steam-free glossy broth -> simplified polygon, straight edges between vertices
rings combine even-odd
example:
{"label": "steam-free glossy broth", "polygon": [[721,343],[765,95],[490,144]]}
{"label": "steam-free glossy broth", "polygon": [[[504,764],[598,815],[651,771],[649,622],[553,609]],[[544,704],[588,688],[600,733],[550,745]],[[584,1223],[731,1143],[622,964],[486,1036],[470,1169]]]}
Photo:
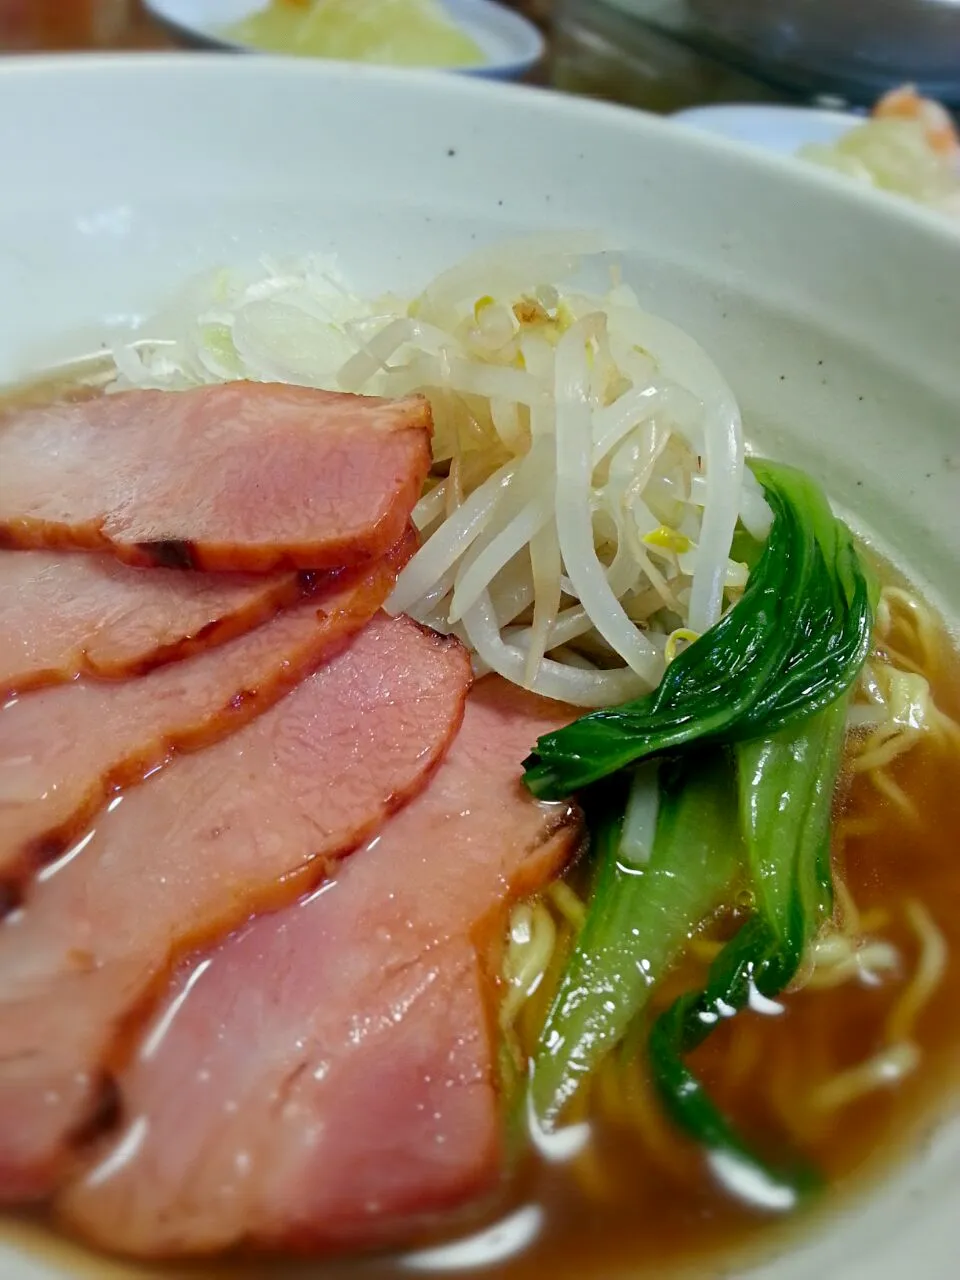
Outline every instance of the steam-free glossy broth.
{"label": "steam-free glossy broth", "polygon": [[[811,985],[786,996],[765,1014],[745,1012],[713,1035],[691,1061],[716,1099],[768,1156],[799,1150],[822,1168],[832,1197],[843,1194],[909,1146],[907,1139],[946,1107],[960,1064],[960,863],[958,859],[960,737],[925,737],[880,772],[847,773],[835,817],[834,858],[842,882],[861,915],[861,933],[895,949],[896,967],[831,987]],[[465,1261],[455,1241],[484,1232],[487,1262],[470,1273],[523,1280],[621,1274],[657,1276],[743,1248],[774,1246],[783,1218],[738,1199],[711,1178],[698,1151],[669,1127],[647,1085],[642,1055],[606,1064],[587,1098],[578,1100],[570,1120],[588,1140],[573,1155],[524,1149],[499,1203],[434,1240],[420,1242],[421,1257],[378,1258],[355,1264],[237,1260],[194,1266],[136,1266],[96,1257],[55,1235],[38,1216],[8,1219],[0,1241],[80,1274],[101,1277],[264,1277],[351,1274],[368,1278],[402,1274],[454,1275]],[[902,662],[926,674],[940,712],[960,722],[960,662],[945,632],[939,630],[932,648],[910,624],[910,609],[899,610],[887,638]],[[848,1074],[892,1043],[891,1016],[901,1021],[918,1053],[901,1080],[846,1098],[857,1091],[857,1077]],[[704,939],[659,993],[658,1006],[703,978],[711,953],[711,938],[728,934],[735,921],[726,918]],[[560,952],[540,989],[524,1008],[517,1029],[528,1048],[545,1013],[562,956]],[[574,868],[570,879],[578,887],[584,872]],[[919,997],[911,1023],[911,991]],[[43,398],[35,388],[17,397]],[[47,397],[64,389],[47,386]]]}

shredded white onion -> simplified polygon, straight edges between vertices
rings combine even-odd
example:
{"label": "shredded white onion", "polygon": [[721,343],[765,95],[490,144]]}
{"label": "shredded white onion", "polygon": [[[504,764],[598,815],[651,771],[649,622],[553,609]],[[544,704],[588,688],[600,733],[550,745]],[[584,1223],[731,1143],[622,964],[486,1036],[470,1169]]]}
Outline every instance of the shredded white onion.
{"label": "shredded white onion", "polygon": [[696,341],[670,323],[645,312],[633,292],[621,283],[602,296],[565,288],[584,256],[610,249],[591,235],[556,234],[486,248],[436,277],[415,300],[357,297],[332,263],[317,256],[206,274],[115,352],[115,386],[180,388],[238,377],[390,396],[427,394],[434,415],[434,474],[412,516],[424,543],[399,577],[387,607],[464,638],[479,670],[496,670],[513,682],[580,706],[607,706],[654,688],[663,674],[668,636],[706,630],[735,599],[746,581],[746,568],[729,557],[737,519],[757,540],[766,537],[771,517],[760,487],[746,468],[739,408],[728,385]]}

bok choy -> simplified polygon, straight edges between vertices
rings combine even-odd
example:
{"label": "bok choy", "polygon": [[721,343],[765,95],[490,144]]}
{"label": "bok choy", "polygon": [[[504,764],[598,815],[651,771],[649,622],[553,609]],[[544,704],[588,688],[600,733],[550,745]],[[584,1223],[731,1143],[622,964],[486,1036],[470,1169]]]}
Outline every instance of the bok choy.
{"label": "bok choy", "polygon": [[665,763],[646,783],[659,790],[659,809],[653,846],[644,862],[634,861],[624,847],[620,804],[611,798],[600,809],[592,836],[596,869],[590,910],[549,1013],[531,1075],[532,1098],[537,1115],[547,1122],[554,1120],[579,1083],[621,1039],[634,1016],[702,921],[726,901],[743,865],[742,843],[736,820],[737,799],[732,763],[722,751],[694,754],[688,760]]}
{"label": "bok choy", "polygon": [[704,990],[683,995],[653,1025],[649,1042],[652,1075],[669,1113],[728,1173],[749,1174],[751,1185],[778,1207],[789,1207],[817,1181],[814,1174],[797,1161],[791,1168],[776,1169],[750,1150],[716,1108],[682,1058],[702,1043],[721,1020],[760,1000],[774,1000],[794,978],[805,953],[832,911],[832,881],[830,871],[830,819],[845,730],[846,698],[841,698],[826,710],[769,739],[741,744],[737,750],[740,825],[746,844],[754,911],[712,964]]}
{"label": "bok choy", "polygon": [[[717,1168],[747,1168],[754,1184],[767,1186],[769,1205],[788,1208],[816,1178],[801,1166],[774,1170],[747,1147],[683,1061],[719,1022],[754,1002],[775,999],[793,979],[810,944],[833,910],[829,844],[832,801],[842,758],[847,696],[870,647],[875,589],[847,528],[834,517],[822,492],[809,478],[788,467],[756,460],[751,464],[774,513],[773,525],[738,605],[673,661],[655,692],[623,706],[587,715],[541,740],[526,764],[526,785],[538,796],[557,799],[651,758],[660,758],[661,802],[647,875],[633,875],[620,847],[624,794],[611,810],[612,780],[590,787],[583,798],[598,830],[596,880],[585,921],[546,1023],[532,1071],[532,1102],[541,1121],[555,1121],[568,1097],[631,1026],[630,1043],[642,1038],[644,1011],[654,985],[704,918],[732,899],[731,887],[742,873],[753,903],[751,913],[714,962],[703,990],[685,995],[657,1018],[649,1034],[650,1067],[662,1099],[675,1121],[700,1142]],[[648,873],[655,865],[669,872],[658,879]]]}

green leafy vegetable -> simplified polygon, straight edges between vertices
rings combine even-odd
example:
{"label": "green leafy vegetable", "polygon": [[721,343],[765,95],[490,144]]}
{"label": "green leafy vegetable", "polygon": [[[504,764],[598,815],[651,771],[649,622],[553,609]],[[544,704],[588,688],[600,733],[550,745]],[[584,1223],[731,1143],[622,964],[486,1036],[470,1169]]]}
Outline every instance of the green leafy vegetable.
{"label": "green leafy vegetable", "polygon": [[751,463],[775,514],[770,534],[738,605],[672,661],[656,691],[632,702],[584,716],[558,732],[542,737],[525,763],[527,787],[540,798],[559,799],[636,761],[699,741],[733,742],[769,734],[829,705],[852,684],[868,651],[872,623],[871,586],[848,531],[833,515],[820,489],[802,472],[757,459]]}
{"label": "green leafy vegetable", "polygon": [[743,865],[743,849],[737,822],[737,799],[732,761],[726,751],[714,750],[660,766],[660,798],[655,835],[649,860],[639,866],[624,856],[621,842],[623,798],[606,795],[594,808],[600,814],[592,837],[597,871],[586,920],[549,1013],[533,1065],[531,1085],[534,1108],[541,1121],[552,1123],[581,1081],[619,1041],[661,977],[682,950],[692,933],[727,897]]}
{"label": "green leafy vegetable", "polygon": [[[741,602],[672,662],[654,693],[623,706],[587,715],[557,733],[543,737],[526,763],[526,785],[538,796],[555,799],[652,757],[673,757],[660,765],[661,801],[649,864],[630,866],[623,850],[642,849],[650,817],[642,795],[632,797],[626,842],[621,838],[622,802],[597,820],[598,875],[588,914],[550,1014],[534,1063],[532,1085],[536,1112],[553,1119],[579,1082],[632,1027],[628,1043],[646,1033],[642,1014],[651,989],[698,922],[728,896],[736,867],[744,857],[754,904],[753,912],[713,963],[703,990],[684,995],[656,1020],[648,1036],[654,1080],[673,1119],[705,1147],[716,1171],[772,1208],[789,1208],[817,1179],[801,1162],[776,1170],[753,1152],[711,1100],[684,1060],[718,1025],[750,1004],[774,999],[787,987],[833,905],[829,842],[832,799],[841,762],[848,692],[869,650],[876,591],[847,528],[834,517],[820,488],[794,469],[759,461],[751,463],[774,512],[773,526],[762,550],[742,539],[752,570]],[[736,812],[732,804],[731,757],[736,763]]]}
{"label": "green leafy vegetable", "polygon": [[[778,1168],[753,1151],[714,1103],[694,1073],[686,1065],[682,1057],[705,1039],[723,1016],[728,1016],[748,1003],[755,965],[774,961],[776,950],[760,917],[752,917],[714,962],[705,992],[682,997],[656,1020],[649,1036],[649,1053],[655,1084],[671,1119],[705,1149],[716,1172],[729,1184],[749,1187],[748,1198],[771,1209],[788,1210],[821,1185],[818,1173],[800,1159]],[[734,996],[736,1005],[722,1006],[723,998]],[[773,963],[764,971],[773,974]]]}
{"label": "green leafy vegetable", "polygon": [[703,991],[684,995],[656,1021],[650,1035],[649,1052],[655,1082],[672,1118],[711,1153],[742,1173],[748,1170],[753,1187],[764,1187],[773,1207],[787,1208],[817,1183],[816,1176],[799,1161],[790,1169],[776,1170],[751,1151],[715,1106],[683,1060],[724,1019],[732,1016],[759,996],[769,1000],[776,998],[795,976],[805,952],[832,909],[829,849],[831,809],[844,738],[846,699],[842,697],[826,710],[769,739],[741,744],[737,750],[739,805],[756,910],[714,962]]}
{"label": "green leafy vegetable", "polygon": [[830,826],[833,795],[842,757],[847,701],[844,696],[827,709],[790,730],[784,730],[770,738],[743,742],[736,747],[740,822],[746,845],[756,909],[791,959],[788,981],[792,978],[806,946],[832,910],[833,892],[830,865]]}

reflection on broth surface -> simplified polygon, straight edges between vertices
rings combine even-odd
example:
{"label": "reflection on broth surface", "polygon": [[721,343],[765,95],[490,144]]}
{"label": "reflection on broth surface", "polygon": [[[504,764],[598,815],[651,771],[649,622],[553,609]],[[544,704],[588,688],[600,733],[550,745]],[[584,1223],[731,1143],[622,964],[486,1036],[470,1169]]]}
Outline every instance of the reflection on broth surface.
{"label": "reflection on broth surface", "polygon": [[[955,855],[960,824],[960,665],[947,635],[886,570],[874,651],[862,685],[877,698],[900,699],[898,715],[878,729],[854,710],[834,823],[833,856],[839,887],[834,927],[818,944],[789,993],[728,1021],[692,1056],[691,1064],[728,1116],[770,1158],[798,1150],[821,1168],[835,1196],[881,1165],[944,1098],[960,1067],[960,1036],[954,1015],[960,995],[960,869]],[[488,1216],[460,1223],[460,1238],[477,1234],[475,1275],[580,1277],[601,1263],[652,1276],[738,1248],[769,1245],[780,1220],[723,1187],[708,1169],[701,1151],[667,1121],[647,1074],[644,1036],[637,1034],[607,1059],[590,1084],[576,1095],[557,1134],[521,1143],[503,1196]],[[532,1053],[580,920],[587,887],[584,867],[575,867],[542,898],[513,909],[514,937],[524,944],[507,952],[508,977],[498,991],[508,1050],[521,1070]],[[104,1277],[247,1277],[417,1274],[450,1275],[473,1263],[451,1230],[405,1255],[348,1264],[236,1261],[144,1267],[96,1258],[55,1235],[40,1219],[20,1217],[7,1224],[3,1240],[80,1273]],[[682,992],[700,987],[720,942],[730,937],[741,917],[732,911],[713,921],[658,990],[651,1017]],[[65,381],[21,390],[12,400],[19,405],[91,392]],[[911,711],[924,689],[900,676],[923,676],[939,714],[928,713],[921,728]]]}

